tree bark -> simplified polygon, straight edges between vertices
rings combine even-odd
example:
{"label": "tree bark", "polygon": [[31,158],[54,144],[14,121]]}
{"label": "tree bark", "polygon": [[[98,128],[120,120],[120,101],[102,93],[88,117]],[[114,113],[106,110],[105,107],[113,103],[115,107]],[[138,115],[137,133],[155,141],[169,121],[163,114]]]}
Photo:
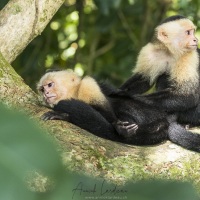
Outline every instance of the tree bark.
{"label": "tree bark", "polygon": [[[58,8],[55,2],[60,3],[64,2],[55,0],[49,1],[28,1],[13,0],[0,12],[0,32],[1,50],[4,56],[0,55],[0,101],[9,106],[20,108],[28,112],[31,117],[38,121],[37,123],[53,136],[60,146],[61,154],[64,162],[68,169],[85,173],[103,178],[118,183],[123,183],[129,180],[133,181],[150,178],[155,178],[176,179],[184,181],[192,181],[200,189],[200,178],[199,174],[200,162],[200,154],[183,149],[169,142],[150,147],[141,147],[122,144],[99,138],[69,123],[60,121],[50,121],[44,122],[40,120],[41,115],[48,109],[40,106],[36,94],[25,84],[23,80],[14,70],[9,63],[19,54],[32,39],[43,30],[51,16]],[[12,5],[16,4],[19,12],[14,13]],[[30,16],[31,22],[24,21],[28,13]],[[50,5],[50,1],[56,7],[50,9],[47,5]],[[21,29],[20,33],[17,37],[14,33]],[[45,19],[45,26],[43,23],[42,19]],[[49,9],[54,11],[49,14]],[[23,6],[31,7],[31,9],[24,7]],[[17,25],[12,22],[14,20]]]}
{"label": "tree bark", "polygon": [[0,50],[3,55],[10,64],[24,49],[36,36],[40,35],[53,16],[57,11],[62,4],[63,4],[64,0],[23,0],[25,1],[19,0],[10,0],[6,6],[1,10],[0,15]]}

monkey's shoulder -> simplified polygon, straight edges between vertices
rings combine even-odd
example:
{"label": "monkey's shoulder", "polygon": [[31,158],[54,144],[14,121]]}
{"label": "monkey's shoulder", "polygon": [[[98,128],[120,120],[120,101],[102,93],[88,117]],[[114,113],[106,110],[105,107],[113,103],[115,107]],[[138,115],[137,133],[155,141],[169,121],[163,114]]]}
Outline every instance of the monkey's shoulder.
{"label": "monkey's shoulder", "polygon": [[103,93],[102,93],[101,89],[99,85],[96,81],[96,80],[91,77],[87,76],[83,78],[80,85],[78,93],[78,98],[86,103],[91,104],[91,103],[104,104],[107,100]]}
{"label": "monkey's shoulder", "polygon": [[166,72],[170,71],[170,67],[174,61],[174,60],[170,55],[168,52],[163,49],[159,49],[157,46],[152,43],[148,43],[147,45],[142,48],[139,54],[136,65],[135,69],[133,70],[135,74],[136,73],[143,74],[143,76],[148,77],[150,77],[151,80],[149,81],[153,82],[157,77],[165,72]]}

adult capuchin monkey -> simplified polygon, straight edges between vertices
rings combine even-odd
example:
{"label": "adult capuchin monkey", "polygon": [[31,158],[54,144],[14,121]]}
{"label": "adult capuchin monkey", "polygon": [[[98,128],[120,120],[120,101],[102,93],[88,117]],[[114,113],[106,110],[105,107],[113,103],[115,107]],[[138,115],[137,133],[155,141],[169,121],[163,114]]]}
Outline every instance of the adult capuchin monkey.
{"label": "adult capuchin monkey", "polygon": [[148,104],[162,109],[168,112],[177,114],[177,121],[183,124],[200,125],[200,101],[199,97],[200,93],[199,66],[199,50],[197,49],[198,41],[195,35],[196,26],[188,19],[180,15],[167,18],[161,24],[155,28],[155,32],[152,41],[142,48],[138,56],[133,76],[130,78],[120,87],[121,91],[116,94],[119,95],[131,95],[142,94],[149,90],[154,84],[156,89],[155,93],[143,95],[142,96],[138,95],[138,98]]}
{"label": "adult capuchin monkey", "polygon": [[166,113],[161,111],[138,100],[133,97],[115,95],[115,97],[107,97],[111,94],[115,92],[116,89],[105,84],[99,84],[92,78],[88,76],[81,78],[76,73],[71,70],[66,70],[62,71],[56,71],[48,72],[43,76],[41,78],[37,86],[39,93],[42,97],[44,103],[53,109],[42,116],[42,120],[51,120],[58,119],[68,121],[98,136],[115,141],[129,144],[140,145],[148,145],[157,144],[167,140],[169,140],[187,149],[200,152],[200,135],[188,131],[178,124],[176,122],[173,116],[167,116]]}

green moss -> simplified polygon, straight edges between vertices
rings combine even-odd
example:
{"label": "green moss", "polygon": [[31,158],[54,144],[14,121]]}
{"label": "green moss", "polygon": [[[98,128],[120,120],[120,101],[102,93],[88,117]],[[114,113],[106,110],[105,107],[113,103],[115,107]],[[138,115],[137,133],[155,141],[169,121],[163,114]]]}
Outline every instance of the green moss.
{"label": "green moss", "polygon": [[3,76],[3,73],[0,69],[0,78],[4,77]]}
{"label": "green moss", "polygon": [[21,12],[22,10],[22,8],[17,4],[13,4],[12,7],[12,13],[15,15]]}
{"label": "green moss", "polygon": [[[69,166],[69,170],[80,172],[93,177],[106,179],[106,181],[118,184],[124,184],[128,182],[135,182],[141,180],[145,180],[149,179],[152,180],[156,179],[165,180],[175,180],[185,182],[191,182],[197,189],[200,194],[200,178],[199,174],[200,170],[199,154],[197,154],[181,149],[174,149],[173,154],[169,152],[167,153],[161,153],[166,151],[164,150],[159,150],[160,146],[148,148],[137,147],[137,151],[135,148],[131,148],[127,149],[127,147],[123,145],[118,145],[114,143],[107,144],[107,140],[102,144],[96,140],[92,143],[88,135],[81,134],[81,136],[73,139],[72,151],[68,150],[65,158],[66,162],[65,166]],[[184,155],[177,156],[177,154],[181,154],[180,150],[186,152],[182,154]],[[162,148],[168,147],[169,144],[167,144]],[[69,142],[69,135],[68,140]]]}
{"label": "green moss", "polygon": [[131,180],[131,181],[135,181],[143,179],[145,179],[150,176],[149,175],[148,171],[145,170],[144,165],[142,160],[137,158],[132,159],[134,158],[131,156],[118,156],[114,158],[106,160],[107,159],[101,160],[102,169],[103,167],[105,177],[109,180],[111,180],[117,183],[124,183]]}

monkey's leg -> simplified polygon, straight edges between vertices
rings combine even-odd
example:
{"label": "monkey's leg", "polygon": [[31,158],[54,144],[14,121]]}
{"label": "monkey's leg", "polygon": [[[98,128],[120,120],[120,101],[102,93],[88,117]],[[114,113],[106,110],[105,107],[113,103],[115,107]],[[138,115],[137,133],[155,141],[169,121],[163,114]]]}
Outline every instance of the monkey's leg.
{"label": "monkey's leg", "polygon": [[185,125],[185,124],[189,126],[190,128],[194,126],[199,126],[200,124],[200,102],[197,106],[191,109],[186,110],[188,111],[178,112],[177,114],[178,118],[177,121],[182,124]]}

